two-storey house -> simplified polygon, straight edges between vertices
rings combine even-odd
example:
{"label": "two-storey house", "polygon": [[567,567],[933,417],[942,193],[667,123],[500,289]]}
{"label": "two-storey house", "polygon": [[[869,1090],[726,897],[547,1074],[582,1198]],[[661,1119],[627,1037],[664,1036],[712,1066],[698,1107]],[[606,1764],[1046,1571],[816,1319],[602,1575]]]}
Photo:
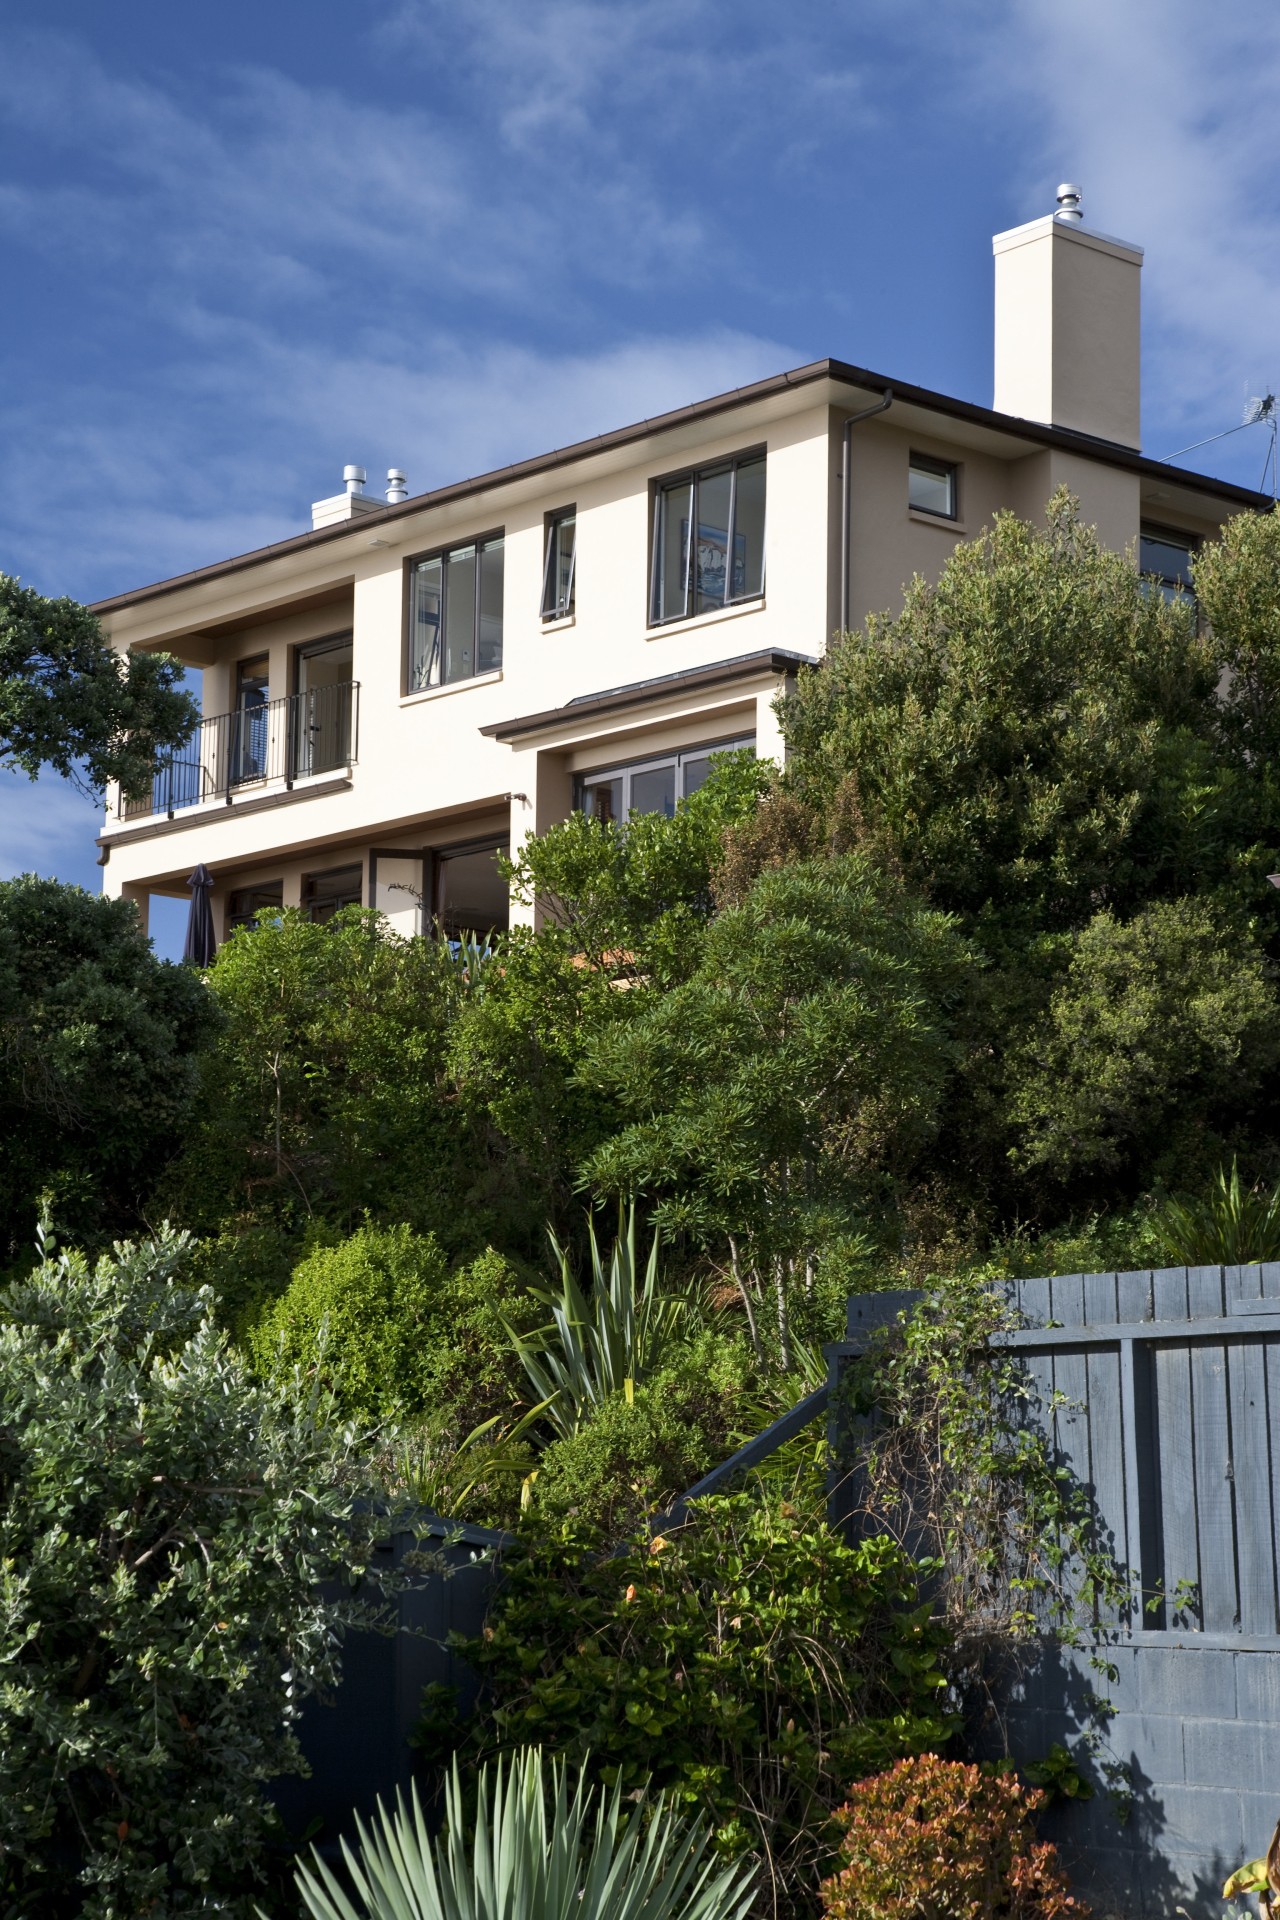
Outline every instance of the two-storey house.
{"label": "two-storey house", "polygon": [[321,920],[349,901],[375,906],[405,933],[438,921],[449,932],[507,927],[511,911],[495,858],[579,807],[603,819],[674,805],[705,777],[711,752],[734,743],[781,755],[775,700],[803,663],[819,660],[833,633],[897,602],[911,575],[936,576],[949,552],[1004,507],[1034,518],[1059,484],[1068,484],[1105,540],[1177,589],[1195,543],[1262,496],[1143,457],[1139,429],[1139,250],[1088,228],[1074,190],[1061,190],[1057,213],[996,237],[995,406],[985,408],[827,359],[416,498],[393,471],[385,500],[366,495],[360,469],[348,469],[346,491],[313,507],[313,527],[274,545],[100,602],[96,610],[116,647],[164,650],[203,672],[203,723],[140,803],[110,798],[100,845],[106,891],[147,906],[151,894],[183,896],[197,862],[211,869],[219,937],[266,906],[296,905]]}

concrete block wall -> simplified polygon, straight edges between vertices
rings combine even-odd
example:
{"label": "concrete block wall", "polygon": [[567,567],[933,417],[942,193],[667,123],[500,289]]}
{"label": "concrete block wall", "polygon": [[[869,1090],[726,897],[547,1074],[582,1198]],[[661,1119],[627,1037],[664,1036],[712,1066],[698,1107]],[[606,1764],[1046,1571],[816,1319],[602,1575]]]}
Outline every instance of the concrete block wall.
{"label": "concrete block wall", "polygon": [[1058,1844],[1075,1889],[1089,1901],[1098,1920],[1170,1920],[1180,1906],[1194,1920],[1222,1920],[1222,1882],[1239,1863],[1265,1852],[1280,1811],[1280,1648],[1197,1644],[1197,1636],[1155,1635],[1132,1643],[1072,1648],[1043,1643],[1029,1665],[997,1689],[1009,1752],[1022,1764],[1040,1760],[1057,1741],[1082,1756],[1081,1770],[1096,1789],[1088,1802],[1061,1802],[1046,1816],[1045,1835]]}

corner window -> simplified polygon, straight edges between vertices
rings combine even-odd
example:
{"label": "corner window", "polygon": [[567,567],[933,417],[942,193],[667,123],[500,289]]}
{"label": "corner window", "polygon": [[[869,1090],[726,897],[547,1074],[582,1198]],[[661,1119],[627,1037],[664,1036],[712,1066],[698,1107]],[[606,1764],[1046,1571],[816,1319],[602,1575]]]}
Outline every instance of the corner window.
{"label": "corner window", "polygon": [[912,452],[909,457],[909,507],[943,518],[955,519],[957,515],[957,469],[956,465]]}
{"label": "corner window", "polygon": [[467,679],[499,669],[502,665],[504,540],[501,535],[453,548],[412,563],[410,575],[408,689],[412,692]]}
{"label": "corner window", "polygon": [[576,540],[576,507],[569,507],[546,518],[546,546],[541,613],[543,620],[565,617],[574,611]]}
{"label": "corner window", "polygon": [[302,907],[311,922],[322,924],[330,920],[341,907],[361,905],[363,892],[363,866],[359,862],[341,868],[306,876],[302,887]]}
{"label": "corner window", "polygon": [[256,928],[258,912],[266,910],[283,911],[283,883],[278,881],[259,886],[234,890],[228,895],[225,925],[225,938],[241,928]]}
{"label": "corner window", "polygon": [[766,455],[758,450],[728,461],[667,479],[656,484],[652,559],[650,622],[656,624],[701,613],[762,594],[764,583],[764,550]]}
{"label": "corner window", "polygon": [[509,888],[498,866],[499,858],[510,850],[507,840],[492,840],[439,850],[436,856],[434,896],[435,924],[444,938],[455,941],[469,936],[480,938],[507,931],[509,921]]}
{"label": "corner window", "polygon": [[1139,570],[1141,574],[1153,580],[1160,594],[1167,600],[1194,599],[1192,565],[1199,542],[1196,536],[1144,523],[1140,529]]}
{"label": "corner window", "polygon": [[624,822],[632,813],[657,812],[673,817],[678,801],[688,798],[707,781],[713,755],[743,749],[755,751],[755,735],[747,735],[578,776],[576,806],[589,817],[600,820]]}

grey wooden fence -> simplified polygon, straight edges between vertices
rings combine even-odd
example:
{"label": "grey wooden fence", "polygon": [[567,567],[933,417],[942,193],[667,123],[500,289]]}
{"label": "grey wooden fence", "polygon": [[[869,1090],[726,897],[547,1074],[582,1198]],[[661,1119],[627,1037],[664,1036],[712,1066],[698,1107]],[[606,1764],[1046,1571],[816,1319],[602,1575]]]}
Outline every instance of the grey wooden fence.
{"label": "grey wooden fence", "polygon": [[1102,1914],[1221,1914],[1220,1886],[1229,1868],[1264,1851],[1280,1807],[1280,1589],[1276,1541],[1280,1507],[1280,1264],[1065,1276],[1012,1282],[1008,1291],[1026,1326],[1004,1339],[1024,1359],[1039,1400],[1028,1408],[1092,1503],[1097,1536],[1123,1571],[1126,1591],[1118,1605],[1099,1610],[1090,1635],[1074,1648],[1048,1638],[1003,1694],[1004,1732],[1016,1758],[1034,1761],[1058,1740],[1075,1748],[1099,1790],[1094,1800],[1056,1816],[1057,1834],[1080,1887]]}

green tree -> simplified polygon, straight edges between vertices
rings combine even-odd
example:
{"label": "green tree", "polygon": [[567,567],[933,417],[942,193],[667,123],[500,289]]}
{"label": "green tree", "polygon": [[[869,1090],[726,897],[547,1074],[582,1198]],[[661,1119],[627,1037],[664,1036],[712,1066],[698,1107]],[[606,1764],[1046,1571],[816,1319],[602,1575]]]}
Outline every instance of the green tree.
{"label": "green tree", "polygon": [[0,1723],[6,1765],[0,1824],[6,1912],[27,1920],[117,1920],[124,1914],[253,1913],[274,1829],[266,1782],[301,1767],[296,1732],[300,1701],[336,1677],[343,1607],[323,1597],[321,1582],[365,1577],[372,1521],[360,1448],[325,1422],[323,1403],[255,1382],[216,1324],[211,1293],[183,1287],[186,1241],[176,1236],[142,1247],[123,1245],[91,1267],[79,1254],[47,1259],[31,1279],[0,1294]]}
{"label": "green tree", "polygon": [[1270,967],[1254,944],[1218,924],[1211,901],[1155,902],[1125,923],[1100,914],[1074,939],[1066,972],[1013,1064],[1011,1116],[1021,1131],[1020,1158],[1065,1182],[1083,1168],[1114,1177],[1136,1162],[1150,1173],[1175,1182],[1245,1131],[1280,1056],[1280,1012]]}
{"label": "green tree", "polygon": [[118,780],[129,795],[147,791],[157,757],[188,739],[199,717],[198,705],[182,688],[182,666],[167,655],[146,652],[123,655],[107,644],[95,615],[70,598],[50,599],[0,573],[0,764],[22,769],[34,778],[44,765],[98,793],[110,780]]}
{"label": "green tree", "polygon": [[122,1231],[132,1227],[161,1167],[179,1149],[191,1123],[199,1056],[219,1026],[217,1009],[192,971],[157,959],[130,903],[90,895],[79,888],[29,875],[0,884],[0,1133],[6,1145],[0,1163],[0,1265],[34,1241],[39,1194],[48,1191],[58,1220],[79,1231]]}
{"label": "green tree", "polygon": [[660,1224],[727,1247],[755,1339],[755,1303],[767,1288],[772,1293],[782,1365],[789,1365],[788,1294],[798,1272],[811,1286],[814,1255],[822,1241],[856,1226],[879,1196],[887,1177],[908,1171],[931,1139],[954,1060],[946,1009],[963,990],[967,958],[948,918],[917,906],[858,855],[775,867],[761,875],[742,904],[722,912],[705,930],[698,963],[686,981],[650,1002],[636,1017],[594,1038],[579,1076],[614,1099],[626,1121],[585,1162],[584,1175],[603,1192],[651,1195]]}
{"label": "green tree", "polygon": [[452,1169],[463,1149],[442,1081],[446,1038],[457,995],[466,988],[443,942],[397,939],[377,915],[348,907],[323,926],[290,909],[236,935],[221,948],[207,977],[212,998],[224,1017],[218,1048],[204,1061],[198,1125],[163,1190],[163,1205],[186,1223],[204,1231],[248,1211],[302,1224],[314,1216],[351,1228],[364,1213],[466,1236],[472,1225],[459,1219],[451,1190]]}
{"label": "green tree", "polygon": [[820,818],[834,843],[863,847],[927,898],[995,939],[1082,927],[1102,907],[1124,914],[1148,898],[1196,892],[1223,879],[1234,817],[1223,809],[1236,781],[1219,736],[1220,640],[1197,626],[1192,609],[1150,592],[1127,557],[1106,551],[1060,493],[1043,530],[1003,513],[978,539],[956,547],[936,584],[915,580],[896,619],[872,617],[859,632],[841,636],[820,668],[803,676],[784,708],[789,790]]}

